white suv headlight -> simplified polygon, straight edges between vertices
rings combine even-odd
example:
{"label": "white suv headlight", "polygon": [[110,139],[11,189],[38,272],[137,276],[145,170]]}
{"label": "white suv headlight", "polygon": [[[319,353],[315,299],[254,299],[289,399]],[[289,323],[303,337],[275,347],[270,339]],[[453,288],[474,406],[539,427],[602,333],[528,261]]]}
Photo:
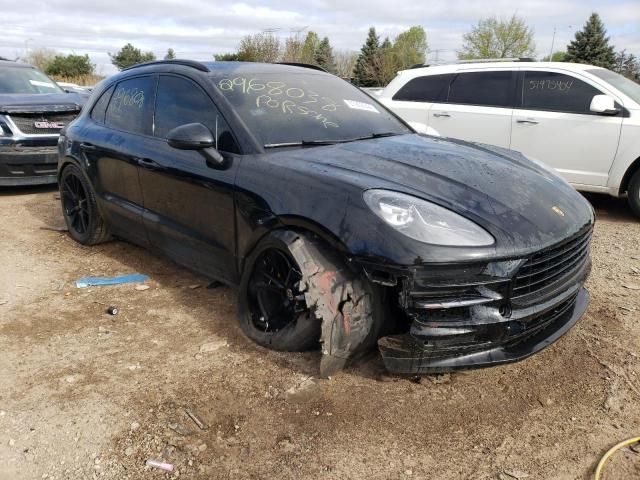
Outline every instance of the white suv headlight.
{"label": "white suv headlight", "polygon": [[409,195],[387,190],[378,189],[366,190],[363,196],[366,203],[374,213],[392,227],[408,237],[424,243],[447,246],[464,246],[475,247],[492,245],[496,242],[488,232],[478,225],[460,215],[438,205]]}

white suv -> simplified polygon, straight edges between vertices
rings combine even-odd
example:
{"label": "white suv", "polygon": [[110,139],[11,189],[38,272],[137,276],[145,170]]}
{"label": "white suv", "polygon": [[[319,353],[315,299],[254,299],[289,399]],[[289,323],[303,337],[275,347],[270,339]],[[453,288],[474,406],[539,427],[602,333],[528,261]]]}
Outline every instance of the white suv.
{"label": "white suv", "polygon": [[615,196],[627,195],[633,211],[640,217],[640,85],[606,69],[582,64],[546,62],[492,62],[488,63],[465,63],[414,68],[399,72],[396,78],[376,97],[420,132],[495,145],[515,150],[546,163],[554,168],[578,190],[606,193]]}

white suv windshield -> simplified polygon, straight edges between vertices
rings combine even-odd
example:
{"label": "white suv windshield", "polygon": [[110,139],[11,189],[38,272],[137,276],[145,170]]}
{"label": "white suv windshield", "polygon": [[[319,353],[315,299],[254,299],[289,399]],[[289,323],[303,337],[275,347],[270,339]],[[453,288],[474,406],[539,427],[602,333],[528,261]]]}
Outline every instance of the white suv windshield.
{"label": "white suv windshield", "polygon": [[33,68],[27,68],[5,67],[0,66],[0,94],[31,94],[54,93],[64,93],[64,91],[54,82],[41,72]]}
{"label": "white suv windshield", "polygon": [[619,74],[606,69],[588,69],[586,71],[605,81],[629,97],[640,105],[640,84],[637,83]]}

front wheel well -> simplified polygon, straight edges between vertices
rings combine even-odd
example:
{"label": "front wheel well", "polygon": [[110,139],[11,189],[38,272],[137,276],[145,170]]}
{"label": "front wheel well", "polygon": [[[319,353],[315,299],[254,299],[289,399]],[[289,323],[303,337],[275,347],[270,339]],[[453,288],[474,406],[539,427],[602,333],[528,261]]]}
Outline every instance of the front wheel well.
{"label": "front wheel well", "polygon": [[633,161],[625,173],[620,184],[619,194],[623,194],[627,192],[629,185],[630,180],[637,171],[640,170],[640,157],[639,157]]}

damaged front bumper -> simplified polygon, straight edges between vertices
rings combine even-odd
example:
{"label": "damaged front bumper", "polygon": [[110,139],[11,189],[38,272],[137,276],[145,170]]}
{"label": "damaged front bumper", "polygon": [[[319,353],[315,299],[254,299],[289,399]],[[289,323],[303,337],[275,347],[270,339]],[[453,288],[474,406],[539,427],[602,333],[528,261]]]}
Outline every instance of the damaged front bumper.
{"label": "damaged front bumper", "polygon": [[589,250],[591,232],[589,228],[565,242],[527,257],[487,263],[460,265],[425,265],[398,269],[362,264],[370,280],[395,289],[399,297],[399,305],[404,317],[395,333],[378,339],[378,346],[386,368],[391,372],[401,374],[437,373],[458,369],[486,367],[522,360],[545,348],[566,333],[579,319],[587,308],[589,296],[583,286],[591,269]]}

